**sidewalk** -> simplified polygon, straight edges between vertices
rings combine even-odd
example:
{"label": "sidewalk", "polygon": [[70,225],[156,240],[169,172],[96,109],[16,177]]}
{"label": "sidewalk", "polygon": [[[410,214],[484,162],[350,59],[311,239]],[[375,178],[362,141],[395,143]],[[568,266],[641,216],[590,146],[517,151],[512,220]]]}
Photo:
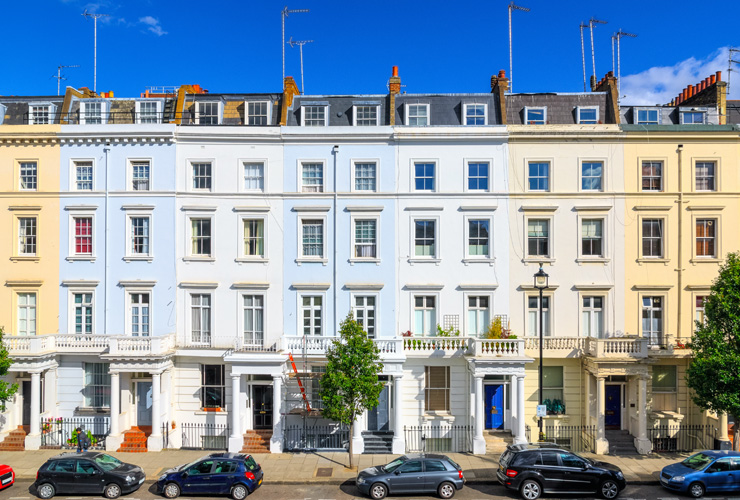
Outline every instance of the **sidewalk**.
{"label": "sidewalk", "polygon": [[[357,470],[347,470],[348,454],[339,452],[318,452],[310,453],[254,454],[255,459],[265,471],[265,481],[277,484],[304,484],[308,482],[338,484],[355,478]],[[684,459],[688,454],[633,456],[609,456],[582,454],[592,459],[611,463],[620,467],[629,484],[658,484],[657,474],[665,465]],[[148,480],[156,480],[165,469],[191,462],[212,452],[206,451],[167,450],[162,452],[134,453],[111,452],[110,454],[123,461],[141,466],[145,470]],[[488,483],[497,481],[495,476],[499,455],[479,455],[451,453],[450,457],[462,467],[466,478],[470,483],[483,482]],[[0,463],[10,465],[14,470],[18,479],[35,479],[36,472],[48,457],[60,454],[60,449],[16,452],[0,452]],[[363,455],[355,455],[355,463],[359,470],[372,466],[388,463],[398,455]]]}

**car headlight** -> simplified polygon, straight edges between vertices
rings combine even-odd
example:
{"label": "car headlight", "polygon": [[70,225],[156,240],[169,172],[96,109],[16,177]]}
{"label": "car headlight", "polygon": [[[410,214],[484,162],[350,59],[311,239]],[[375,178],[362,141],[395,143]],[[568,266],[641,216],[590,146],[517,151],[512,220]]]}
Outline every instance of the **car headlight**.
{"label": "car headlight", "polygon": [[130,483],[135,481],[135,477],[131,476],[132,475],[127,475],[125,479],[127,483]]}
{"label": "car headlight", "polygon": [[622,478],[623,480],[624,476],[622,472],[621,471],[617,471],[616,473],[616,477],[621,480]]}
{"label": "car headlight", "polygon": [[681,483],[684,482],[685,478],[684,476],[678,475],[680,476],[675,476],[670,480],[673,482]]}
{"label": "car headlight", "polygon": [[362,477],[358,477],[356,482],[358,483],[356,484],[363,484],[365,483],[365,479]]}

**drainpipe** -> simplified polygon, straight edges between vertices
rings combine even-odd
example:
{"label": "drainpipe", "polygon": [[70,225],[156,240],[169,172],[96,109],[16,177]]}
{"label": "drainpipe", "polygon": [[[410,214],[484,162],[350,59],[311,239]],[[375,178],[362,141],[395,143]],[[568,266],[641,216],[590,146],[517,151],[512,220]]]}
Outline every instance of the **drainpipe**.
{"label": "drainpipe", "polygon": [[337,320],[337,302],[338,298],[337,289],[337,210],[337,158],[339,151],[339,145],[334,145],[332,149],[333,159],[333,251],[333,275],[332,279],[333,297],[333,320],[335,332],[336,332],[338,327]]}
{"label": "drainpipe", "polygon": [[683,215],[683,198],[682,161],[683,145],[679,144],[677,148],[678,162],[678,249],[677,258],[678,262],[677,275],[678,294],[677,305],[677,338],[681,338],[682,328],[682,293],[683,253],[682,249],[683,245],[682,231],[683,227],[682,223]]}
{"label": "drainpipe", "polygon": [[104,299],[105,303],[104,310],[104,326],[105,334],[108,335],[108,309],[109,305],[108,300],[108,271],[109,267],[108,244],[109,196],[109,174],[108,163],[110,148],[110,142],[106,142],[105,146],[103,150],[105,155],[105,207],[104,230],[104,244],[105,248],[104,253]]}

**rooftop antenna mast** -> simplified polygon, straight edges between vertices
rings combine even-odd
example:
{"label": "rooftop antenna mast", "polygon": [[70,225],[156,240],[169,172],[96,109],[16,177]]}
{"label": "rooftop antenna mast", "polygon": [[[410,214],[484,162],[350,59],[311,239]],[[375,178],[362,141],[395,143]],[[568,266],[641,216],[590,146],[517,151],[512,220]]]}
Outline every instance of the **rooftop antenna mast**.
{"label": "rooftop antenna mast", "polygon": [[631,33],[625,32],[620,28],[612,37],[612,45],[614,39],[616,39],[617,45],[617,74],[618,96],[618,102],[621,98],[621,54],[620,41],[622,37],[629,37],[634,38],[638,35]]}
{"label": "rooftop antenna mast", "polygon": [[78,65],[58,65],[57,75],[51,77],[57,79],[57,93],[58,97],[60,94],[60,84],[61,80],[65,80],[67,79],[61,75],[62,68],[76,68],[81,67]]}
{"label": "rooftop antenna mast", "polygon": [[282,74],[283,82],[281,82],[281,89],[284,84],[285,76],[285,47],[286,43],[285,38],[285,18],[289,16],[290,13],[308,13],[310,9],[296,9],[290,10],[286,5],[281,12],[282,24]]}
{"label": "rooftop antenna mast", "polygon": [[584,92],[588,91],[587,90],[587,86],[585,60],[585,56],[584,39],[583,32],[584,28],[589,28],[588,24],[580,23],[580,34],[582,54],[583,79],[583,84]]}
{"label": "rooftop antenna mast", "polygon": [[301,93],[305,95],[304,79],[303,62],[303,45],[309,43],[313,43],[313,40],[292,41],[292,36],[288,42],[287,42],[292,48],[297,45],[299,46],[300,54],[301,79]]}
{"label": "rooftop antenna mast", "polygon": [[733,70],[732,67],[732,63],[740,65],[740,61],[733,60],[733,54],[740,54],[740,49],[736,49],[730,46],[728,53],[729,62],[728,63],[727,91],[729,97],[730,89],[731,74]]}
{"label": "rooftop antenna mast", "polygon": [[590,36],[591,42],[592,61],[593,69],[593,76],[596,77],[595,60],[594,42],[593,35],[593,31],[594,25],[599,24],[607,24],[607,21],[599,20],[592,17],[589,21]]}
{"label": "rooftop antenna mast", "polygon": [[529,8],[518,6],[512,0],[508,6],[509,37],[509,55],[510,60],[509,83],[509,88],[510,92],[513,92],[513,73],[512,40],[512,11],[517,10],[525,12],[529,12],[531,10]]}
{"label": "rooftop antenna mast", "polygon": [[83,17],[90,18],[94,19],[94,80],[93,91],[96,92],[97,66],[97,22],[98,18],[105,17],[109,17],[109,14],[89,13],[86,9],[82,15]]}

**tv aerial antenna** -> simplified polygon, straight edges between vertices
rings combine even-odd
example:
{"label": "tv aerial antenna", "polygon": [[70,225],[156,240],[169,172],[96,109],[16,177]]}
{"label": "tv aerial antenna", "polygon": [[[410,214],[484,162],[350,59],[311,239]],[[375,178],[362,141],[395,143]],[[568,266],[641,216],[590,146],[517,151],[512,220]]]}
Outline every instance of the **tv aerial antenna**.
{"label": "tv aerial antenna", "polygon": [[595,67],[595,53],[594,46],[593,29],[595,25],[600,24],[607,24],[607,21],[599,20],[592,17],[589,21],[588,25],[589,25],[591,45],[592,61],[593,71],[593,75],[595,78],[597,74]]}
{"label": "tv aerial antenna", "polygon": [[[735,49],[737,48],[730,47],[728,53],[728,66],[727,89],[728,96],[730,92],[730,87],[731,75],[733,71],[732,67],[733,63],[740,66],[740,61],[733,60],[733,54],[737,54],[740,55],[740,49]],[[733,70],[736,71],[738,70]]]}
{"label": "tv aerial antenna", "polygon": [[76,68],[81,67],[78,65],[59,65],[57,69],[57,74],[51,77],[57,79],[57,96],[61,95],[60,94],[60,84],[61,80],[66,80],[67,78],[63,76],[62,75],[62,69],[65,68]]}
{"label": "tv aerial antenna", "polygon": [[88,18],[92,18],[94,22],[94,81],[93,90],[96,94],[97,67],[97,20],[102,17],[111,17],[107,14],[89,13],[86,9],[81,16]]}
{"label": "tv aerial antenna", "polygon": [[282,74],[283,82],[281,82],[281,89],[284,85],[285,75],[285,47],[286,43],[285,38],[285,18],[289,16],[289,14],[294,13],[308,13],[310,9],[289,9],[286,5],[281,12],[282,26]]}
{"label": "tv aerial antenna", "polygon": [[612,47],[613,69],[614,71],[614,42],[616,39],[616,47],[617,61],[616,72],[617,76],[618,96],[618,100],[621,99],[621,50],[620,41],[622,37],[636,38],[638,36],[636,34],[625,32],[620,28],[612,37]]}
{"label": "tv aerial antenna", "polygon": [[580,35],[582,54],[583,79],[583,88],[585,93],[587,90],[587,85],[585,59],[585,52],[584,41],[583,30],[589,27],[589,24],[580,23]]}
{"label": "tv aerial antenna", "polygon": [[514,1],[512,0],[508,6],[509,39],[509,57],[510,61],[509,82],[509,91],[513,93],[513,62],[512,39],[512,11],[516,10],[525,12],[529,12],[531,9],[524,7],[516,5]]}
{"label": "tv aerial antenna", "polygon": [[287,44],[291,46],[291,48],[295,47],[296,45],[299,46],[300,54],[301,81],[301,93],[305,94],[304,80],[303,59],[303,46],[308,43],[313,43],[313,40],[306,40],[294,41],[291,37]]}

